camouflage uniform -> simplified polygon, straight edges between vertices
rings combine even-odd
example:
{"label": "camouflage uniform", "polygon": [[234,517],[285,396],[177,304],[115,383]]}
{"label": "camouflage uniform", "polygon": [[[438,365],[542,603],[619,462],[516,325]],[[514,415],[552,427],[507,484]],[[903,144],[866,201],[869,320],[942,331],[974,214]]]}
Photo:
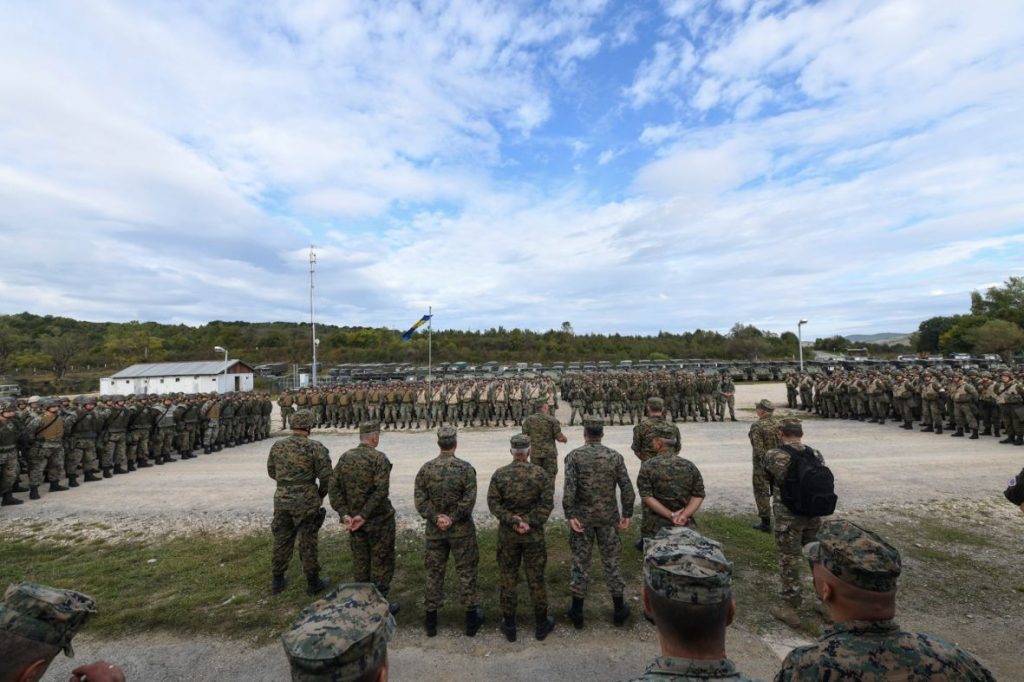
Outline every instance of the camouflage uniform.
{"label": "camouflage uniform", "polygon": [[748,435],[752,448],[752,486],[758,515],[763,521],[771,517],[771,508],[770,499],[772,495],[772,487],[768,479],[765,475],[765,454],[771,450],[780,446],[781,441],[778,435],[778,422],[772,417],[773,407],[770,401],[763,400],[758,402],[757,407],[768,412],[766,416],[761,417],[751,425]]}
{"label": "camouflage uniform", "polygon": [[0,604],[0,631],[35,642],[52,646],[63,652],[66,656],[74,657],[72,640],[79,630],[96,612],[95,600],[79,592],[54,588],[30,582],[22,582],[8,587]]}
{"label": "camouflage uniform", "polygon": [[[620,511],[615,492],[617,486],[621,497],[621,518],[631,518],[634,509],[635,493],[621,454],[597,442],[592,442],[575,449],[566,456],[563,502],[563,511],[567,519],[578,519],[585,529],[582,533],[570,532],[571,565],[570,590],[577,598],[585,598],[588,588],[592,546],[596,542],[600,550],[607,587],[612,595],[621,597],[625,584],[621,574],[619,553],[621,546],[617,525],[620,519]],[[598,423],[597,419],[585,423]]]}
{"label": "camouflage uniform", "polygon": [[[669,424],[675,433],[675,444],[671,447],[677,455],[681,450],[681,435],[677,426],[666,421],[663,416],[648,416],[635,426],[633,430],[633,440],[631,448],[636,456],[643,462],[658,455],[653,446],[653,434],[657,424]],[[659,411],[663,406],[663,401],[659,398],[648,399],[648,407]]]}
{"label": "camouflage uniform", "polygon": [[[500,575],[500,601],[503,614],[514,614],[516,610],[519,565],[523,564],[535,614],[547,616],[547,601],[545,571],[547,557],[544,526],[553,508],[553,486],[550,476],[540,467],[525,461],[515,461],[495,471],[491,479],[487,496],[489,511],[498,519],[499,527],[497,549],[497,559]],[[531,447],[529,437],[518,435],[512,438],[513,447]],[[521,519],[530,525],[530,531],[524,535],[513,530]]]}
{"label": "camouflage uniform", "polygon": [[[637,484],[639,498],[654,498],[669,509],[674,511],[685,508],[692,497],[706,497],[702,475],[692,462],[675,454],[665,452],[643,462],[638,475]],[[645,539],[653,537],[662,528],[674,527],[673,521],[660,516],[644,505],[642,514],[641,535]]]}
{"label": "camouflage uniform", "polygon": [[[64,449],[63,445],[64,429],[64,421],[59,413],[51,412],[47,409],[29,422],[27,430],[34,443],[29,455],[29,481],[31,486],[36,488],[42,484],[45,470],[46,476],[53,484],[64,477]],[[52,403],[55,407],[58,403]]]}
{"label": "camouflage uniform", "polygon": [[[477,584],[479,557],[475,526],[472,515],[476,500],[476,472],[471,464],[455,457],[451,451],[443,452],[422,466],[416,475],[414,494],[416,511],[426,520],[424,562],[426,571],[425,606],[427,611],[437,611],[442,604],[445,573],[449,554],[453,557],[460,584],[461,603],[468,610],[478,605]],[[455,428],[443,425],[439,430],[439,442],[455,442]],[[452,520],[452,525],[444,532],[435,525],[439,515],[448,515]]]}
{"label": "camouflage uniform", "polygon": [[[389,498],[389,486],[392,464],[383,452],[363,443],[341,455],[331,476],[329,490],[331,507],[342,516],[361,516],[365,521],[364,526],[349,534],[355,582],[373,582],[382,595],[387,596],[394,573],[396,528],[395,523],[395,511]],[[366,422],[360,426],[360,434],[379,432],[380,427],[378,422]]]}
{"label": "camouflage uniform", "polygon": [[[317,518],[323,498],[327,493],[331,470],[329,451],[324,445],[305,436],[296,434],[275,443],[271,449],[267,463],[268,475],[277,482],[274,500],[272,573],[276,576],[283,575],[289,567],[296,536],[304,572],[308,575],[319,572],[318,547],[319,528]],[[299,413],[292,417],[293,426],[299,424]]]}
{"label": "camouflage uniform", "polygon": [[531,450],[530,461],[544,469],[548,474],[553,486],[558,470],[558,457],[556,439],[562,433],[559,421],[553,416],[540,412],[539,401],[535,412],[524,419],[522,423],[522,432],[529,436]]}
{"label": "camouflage uniform", "polygon": [[[17,444],[20,436],[19,424],[14,418],[8,419],[0,415],[0,494],[4,499],[4,503],[8,505],[11,494],[18,478]],[[13,399],[0,399],[0,409],[4,412],[16,412],[16,406]]]}

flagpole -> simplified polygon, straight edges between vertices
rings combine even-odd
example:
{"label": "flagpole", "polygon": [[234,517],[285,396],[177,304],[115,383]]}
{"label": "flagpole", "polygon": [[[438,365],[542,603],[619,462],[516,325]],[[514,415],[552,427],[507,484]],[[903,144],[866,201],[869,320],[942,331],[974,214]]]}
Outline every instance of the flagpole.
{"label": "flagpole", "polygon": [[432,306],[428,306],[428,376],[427,380],[428,384],[428,394],[430,393],[432,374]]}

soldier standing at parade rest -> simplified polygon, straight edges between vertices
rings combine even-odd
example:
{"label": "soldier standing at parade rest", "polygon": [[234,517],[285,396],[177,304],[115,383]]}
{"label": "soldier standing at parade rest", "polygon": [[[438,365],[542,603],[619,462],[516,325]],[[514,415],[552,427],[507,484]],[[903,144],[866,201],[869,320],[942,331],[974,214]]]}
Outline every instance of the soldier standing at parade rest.
{"label": "soldier standing at parade rest", "polygon": [[545,580],[545,570],[547,557],[544,526],[553,508],[553,484],[548,473],[538,466],[527,461],[531,450],[531,438],[525,434],[515,434],[510,441],[513,462],[498,469],[492,476],[488,491],[488,507],[499,523],[497,551],[497,562],[500,574],[500,598],[503,617],[501,628],[509,642],[516,640],[516,609],[519,566],[523,564],[535,614],[535,638],[542,641],[554,629],[555,619],[549,616]]}
{"label": "soldier standing at parade rest", "polygon": [[331,471],[329,451],[323,444],[308,437],[313,424],[313,416],[308,410],[300,410],[291,416],[292,435],[275,443],[271,449],[267,462],[268,475],[277,482],[274,500],[272,574],[272,592],[276,594],[284,590],[287,583],[286,574],[297,536],[300,557],[307,581],[307,594],[314,595],[327,588],[331,579],[319,577],[318,535],[323,519],[322,501],[327,494]]}
{"label": "soldier standing at parade rest", "polygon": [[642,542],[654,537],[660,529],[689,525],[694,515],[701,505],[705,496],[704,483],[700,472],[692,462],[678,455],[674,450],[676,436],[673,425],[666,422],[655,423],[652,434],[654,446],[658,454],[642,463],[637,481],[637,488],[643,507],[641,530]]}
{"label": "soldier standing at parade rest", "polygon": [[16,400],[12,397],[0,398],[0,495],[2,499],[1,506],[9,506],[23,504],[23,500],[14,497],[13,491],[17,482],[18,472],[17,446],[20,430],[15,418],[17,413]]}
{"label": "soldier standing at parade rest", "polygon": [[[569,453],[566,458],[563,500],[563,509],[571,530],[569,539],[571,554],[570,587],[572,602],[567,615],[578,630],[584,626],[583,605],[588,589],[592,547],[596,541],[600,551],[606,583],[614,604],[613,623],[618,626],[624,624],[630,614],[623,597],[625,584],[621,574],[620,561],[621,544],[619,531],[628,529],[635,502],[635,494],[621,454],[601,444],[604,422],[600,416],[590,415],[584,419],[584,432],[585,444]],[[621,512],[616,494],[617,487],[621,498]]]}
{"label": "soldier standing at parade rest", "polygon": [[726,629],[734,620],[736,607],[731,590],[732,565],[723,554],[721,545],[688,528],[662,529],[646,546],[643,573],[642,599],[645,613],[657,628],[660,653],[642,676],[636,678],[631,682],[698,682],[711,679],[732,680],[736,682],[753,682],[750,678],[739,672],[726,654]]}
{"label": "soldier standing at parade rest", "polygon": [[764,456],[769,451],[780,446],[781,442],[778,436],[778,424],[773,417],[774,405],[770,400],[762,399],[755,406],[758,420],[751,425],[748,435],[752,448],[752,486],[760,523],[752,527],[766,533],[771,532],[771,520],[772,508],[771,504],[772,486],[765,474]]}
{"label": "soldier standing at parade rest", "polygon": [[[380,423],[375,421],[366,421],[359,425],[360,441],[358,446],[343,453],[339,459],[331,476],[329,490],[331,507],[338,513],[349,535],[355,582],[372,582],[383,596],[387,597],[395,569],[395,546],[396,536],[395,511],[389,498],[389,488],[392,465],[386,454],[377,449],[380,437]],[[398,613],[399,604],[395,601],[391,606],[391,613]]]}
{"label": "soldier standing at parade rest", "polygon": [[942,680],[972,682],[994,682],[994,676],[972,655],[946,640],[927,634],[901,631],[895,620],[897,580],[901,572],[901,560],[898,550],[874,533],[845,520],[834,520],[823,523],[814,541],[803,548],[803,554],[811,563],[816,594],[828,610],[834,624],[826,629],[816,643],[794,649],[788,654],[775,678],[776,682],[814,682],[827,679],[869,682],[891,680]]}
{"label": "soldier standing at parade rest", "polygon": [[38,490],[43,481],[44,470],[50,482],[50,492],[68,491],[67,487],[60,485],[59,480],[64,476],[64,450],[63,446],[64,430],[64,421],[60,414],[60,402],[54,398],[42,403],[44,411],[37,415],[28,423],[27,432],[34,442],[29,452],[29,465],[30,499],[41,499]]}
{"label": "soldier standing at parade rest", "polygon": [[646,404],[648,415],[633,428],[633,440],[631,448],[635,455],[643,462],[657,455],[657,452],[653,445],[653,433],[658,424],[668,424],[675,434],[675,442],[671,449],[677,454],[681,449],[681,439],[678,427],[666,421],[663,415],[664,407],[664,401],[661,397],[653,396],[648,399]]}
{"label": "soldier standing at parade rest", "polygon": [[549,414],[549,406],[542,397],[534,400],[534,412],[522,421],[522,432],[530,437],[530,459],[532,463],[541,466],[549,475],[553,487],[558,469],[558,456],[556,442],[567,443],[567,438],[561,431],[559,420]]}
{"label": "soldier standing at parade rest", "polygon": [[465,635],[474,637],[484,622],[484,614],[479,605],[477,586],[479,555],[475,526],[472,515],[477,493],[476,472],[471,464],[456,457],[457,429],[446,424],[437,430],[437,443],[440,450],[439,455],[422,466],[415,477],[414,496],[416,510],[426,520],[424,561],[426,572],[425,597],[425,629],[428,636],[435,636],[437,631],[437,611],[443,603],[445,575],[449,554],[452,555],[460,585],[460,598],[465,611]]}

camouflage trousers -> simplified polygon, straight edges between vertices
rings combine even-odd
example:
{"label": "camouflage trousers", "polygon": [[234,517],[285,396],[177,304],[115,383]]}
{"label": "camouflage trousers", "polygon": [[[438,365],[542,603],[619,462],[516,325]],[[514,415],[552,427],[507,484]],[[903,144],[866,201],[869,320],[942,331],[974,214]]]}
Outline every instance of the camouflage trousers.
{"label": "camouflage trousers", "polygon": [[218,441],[219,423],[219,419],[210,419],[206,424],[203,436],[203,444],[204,448],[209,448],[214,446]]}
{"label": "camouflage trousers", "polygon": [[620,563],[621,542],[617,528],[613,526],[602,526],[585,529],[583,533],[569,532],[569,540],[571,555],[570,582],[570,591],[575,597],[585,598],[588,590],[592,548],[596,541],[600,552],[605,581],[610,593],[614,597],[622,595],[625,585],[621,572]]}
{"label": "camouflage trousers", "polygon": [[148,429],[136,429],[129,432],[127,439],[127,460],[131,462],[140,461],[145,461],[149,459],[149,434]]}
{"label": "camouflage trousers", "polygon": [[[289,425],[288,424],[289,420],[291,416],[295,411],[292,406],[281,406],[280,411],[282,423],[282,429],[287,430]],[[204,439],[204,446],[208,446],[208,445]]]}
{"label": "camouflage trousers", "polygon": [[781,503],[774,504],[775,520],[774,530],[781,584],[780,595],[783,601],[795,607],[802,601],[802,591],[800,577],[800,566],[808,564],[802,554],[803,545],[814,541],[821,524],[821,517],[805,517],[794,515]]}
{"label": "camouflage trousers", "polygon": [[98,463],[96,443],[96,438],[74,438],[72,450],[66,454],[65,469],[68,474],[75,474],[79,465],[81,465],[83,473],[94,472],[98,471]]}
{"label": "camouflage trousers", "polygon": [[177,445],[179,451],[184,452],[190,452],[193,448],[193,444],[195,427],[195,423],[185,423],[178,434]]}
{"label": "camouflage trousers", "polygon": [[29,481],[31,486],[41,486],[44,479],[44,471],[49,481],[58,481],[64,477],[64,450],[62,441],[41,441],[31,448],[28,455],[29,465]]}
{"label": "camouflage trousers", "polygon": [[444,583],[449,553],[453,558],[460,587],[460,600],[463,607],[468,610],[478,605],[477,582],[479,563],[479,552],[476,535],[474,533],[465,537],[446,539],[429,539],[425,541],[424,564],[426,570],[425,591],[425,610],[436,611],[444,604]]}
{"label": "camouflage trousers", "polygon": [[318,572],[320,568],[318,557],[318,542],[317,509],[311,509],[296,511],[275,509],[271,527],[273,535],[273,545],[271,566],[273,575],[282,575],[287,571],[293,552],[296,539],[298,537],[298,552],[305,573]]}
{"label": "camouflage trousers", "polygon": [[401,403],[399,410],[399,417],[403,424],[407,424],[411,423],[413,414],[413,403]]}
{"label": "camouflage trousers", "polygon": [[127,464],[126,447],[127,434],[124,432],[112,432],[107,434],[106,440],[101,458],[101,468],[110,468],[116,465],[125,468]]}
{"label": "camouflage trousers", "polygon": [[548,607],[545,577],[547,555],[545,539],[542,534],[537,541],[525,543],[506,540],[499,535],[497,550],[497,561],[500,579],[499,585],[500,605],[503,614],[514,615],[517,607],[517,590],[519,579],[519,568],[521,563],[525,573],[531,600],[535,613],[546,613]]}
{"label": "camouflage trousers", "polygon": [[395,553],[396,531],[395,519],[393,515],[388,519],[371,525],[365,525],[359,530],[349,534],[354,577],[354,582],[372,582],[383,596],[387,597],[395,569]]}
{"label": "camouflage trousers", "polygon": [[578,414],[581,421],[583,420],[585,413],[585,408],[582,402],[578,401],[571,402],[571,410],[569,424],[573,425]]}
{"label": "camouflage trousers", "polygon": [[757,509],[758,516],[762,518],[770,518],[772,509],[771,504],[771,497],[772,493],[771,486],[761,463],[761,457],[755,453],[753,454],[752,475],[752,485],[755,502]]}
{"label": "camouflage trousers", "polygon": [[234,431],[234,418],[228,419],[221,418],[219,421],[217,431],[217,444],[225,444],[233,439]]}
{"label": "camouflage trousers", "polygon": [[176,433],[174,427],[162,428],[158,429],[156,443],[154,450],[155,457],[170,456],[174,451],[174,444]]}
{"label": "camouflage trousers", "polygon": [[959,402],[954,404],[954,408],[953,413],[958,430],[969,429],[973,430],[978,428],[978,422],[973,410],[973,405],[969,402]]}
{"label": "camouflage trousers", "polygon": [[503,423],[507,421],[509,411],[507,402],[503,401],[495,402],[494,409],[494,413],[495,425],[499,422]]}
{"label": "camouflage trousers", "polygon": [[0,495],[5,495],[11,492],[17,480],[18,474],[18,459],[16,446],[8,446],[0,449]]}
{"label": "camouflage trousers", "polygon": [[558,460],[556,454],[544,455],[538,455],[530,454],[530,462],[543,468],[550,475],[552,486],[558,473]]}
{"label": "camouflage trousers", "polygon": [[941,426],[943,417],[941,401],[930,399],[923,399],[922,406],[922,423],[926,425]]}
{"label": "camouflage trousers", "polygon": [[1024,434],[1024,406],[1017,404],[1004,404],[999,407],[1006,436],[1014,436]]}
{"label": "camouflage trousers", "polygon": [[893,406],[898,418],[906,423],[913,422],[913,414],[911,400],[904,398],[893,398]]}

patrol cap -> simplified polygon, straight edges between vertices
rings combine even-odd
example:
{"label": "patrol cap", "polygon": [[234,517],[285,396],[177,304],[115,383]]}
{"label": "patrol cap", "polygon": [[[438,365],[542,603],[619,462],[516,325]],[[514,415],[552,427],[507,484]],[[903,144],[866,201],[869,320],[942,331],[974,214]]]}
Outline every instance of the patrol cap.
{"label": "patrol cap", "polygon": [[0,630],[37,642],[52,645],[62,650],[69,658],[74,656],[71,641],[79,629],[96,611],[94,599],[78,592],[49,587],[28,581],[8,586],[0,605]]}
{"label": "patrol cap", "polygon": [[313,423],[313,417],[311,412],[307,410],[300,410],[291,415],[288,421],[291,429],[311,430]]}
{"label": "patrol cap", "polygon": [[761,399],[756,403],[755,408],[770,412],[775,410],[775,406],[771,401],[767,399]]}
{"label": "patrol cap", "polygon": [[657,396],[652,396],[648,398],[646,403],[647,407],[653,410],[664,410],[664,401],[661,397]]}
{"label": "patrol cap", "polygon": [[379,667],[385,661],[387,645],[395,629],[395,621],[389,610],[389,603],[371,583],[351,583],[341,585],[331,593],[302,610],[298,617],[282,635],[282,643],[292,668],[292,681],[311,682],[325,680],[347,682],[361,679],[370,671]]}
{"label": "patrol cap", "polygon": [[510,444],[512,449],[525,449],[530,447],[531,443],[530,435],[523,433],[513,435],[510,439]]}
{"label": "patrol cap", "polygon": [[686,527],[662,528],[654,538],[645,542],[644,577],[648,589],[668,599],[693,604],[710,604],[719,603],[731,598],[732,563],[725,558],[720,544],[703,536],[696,531]]}
{"label": "patrol cap", "polygon": [[666,422],[657,421],[651,427],[650,433],[652,438],[660,438],[675,441],[677,438],[676,432],[672,425]]}
{"label": "patrol cap", "polygon": [[455,444],[457,440],[457,428],[451,425],[442,425],[437,432],[437,441],[439,445],[446,446]]}
{"label": "patrol cap", "polygon": [[359,434],[369,434],[381,431],[380,430],[380,422],[375,420],[368,420],[360,423],[359,428]]}
{"label": "patrol cap", "polygon": [[815,542],[808,543],[803,550],[804,556],[814,563],[818,563],[842,581],[863,589],[878,592],[896,591],[898,577],[901,572],[901,559],[898,550],[875,533],[846,520],[833,520],[824,522],[817,534]]}
{"label": "patrol cap", "polygon": [[585,429],[603,429],[604,425],[605,425],[603,417],[599,415],[590,414],[583,416],[583,425]]}
{"label": "patrol cap", "polygon": [[788,427],[793,428],[800,428],[802,431],[802,420],[797,417],[786,417],[779,421],[780,428],[784,428]]}

